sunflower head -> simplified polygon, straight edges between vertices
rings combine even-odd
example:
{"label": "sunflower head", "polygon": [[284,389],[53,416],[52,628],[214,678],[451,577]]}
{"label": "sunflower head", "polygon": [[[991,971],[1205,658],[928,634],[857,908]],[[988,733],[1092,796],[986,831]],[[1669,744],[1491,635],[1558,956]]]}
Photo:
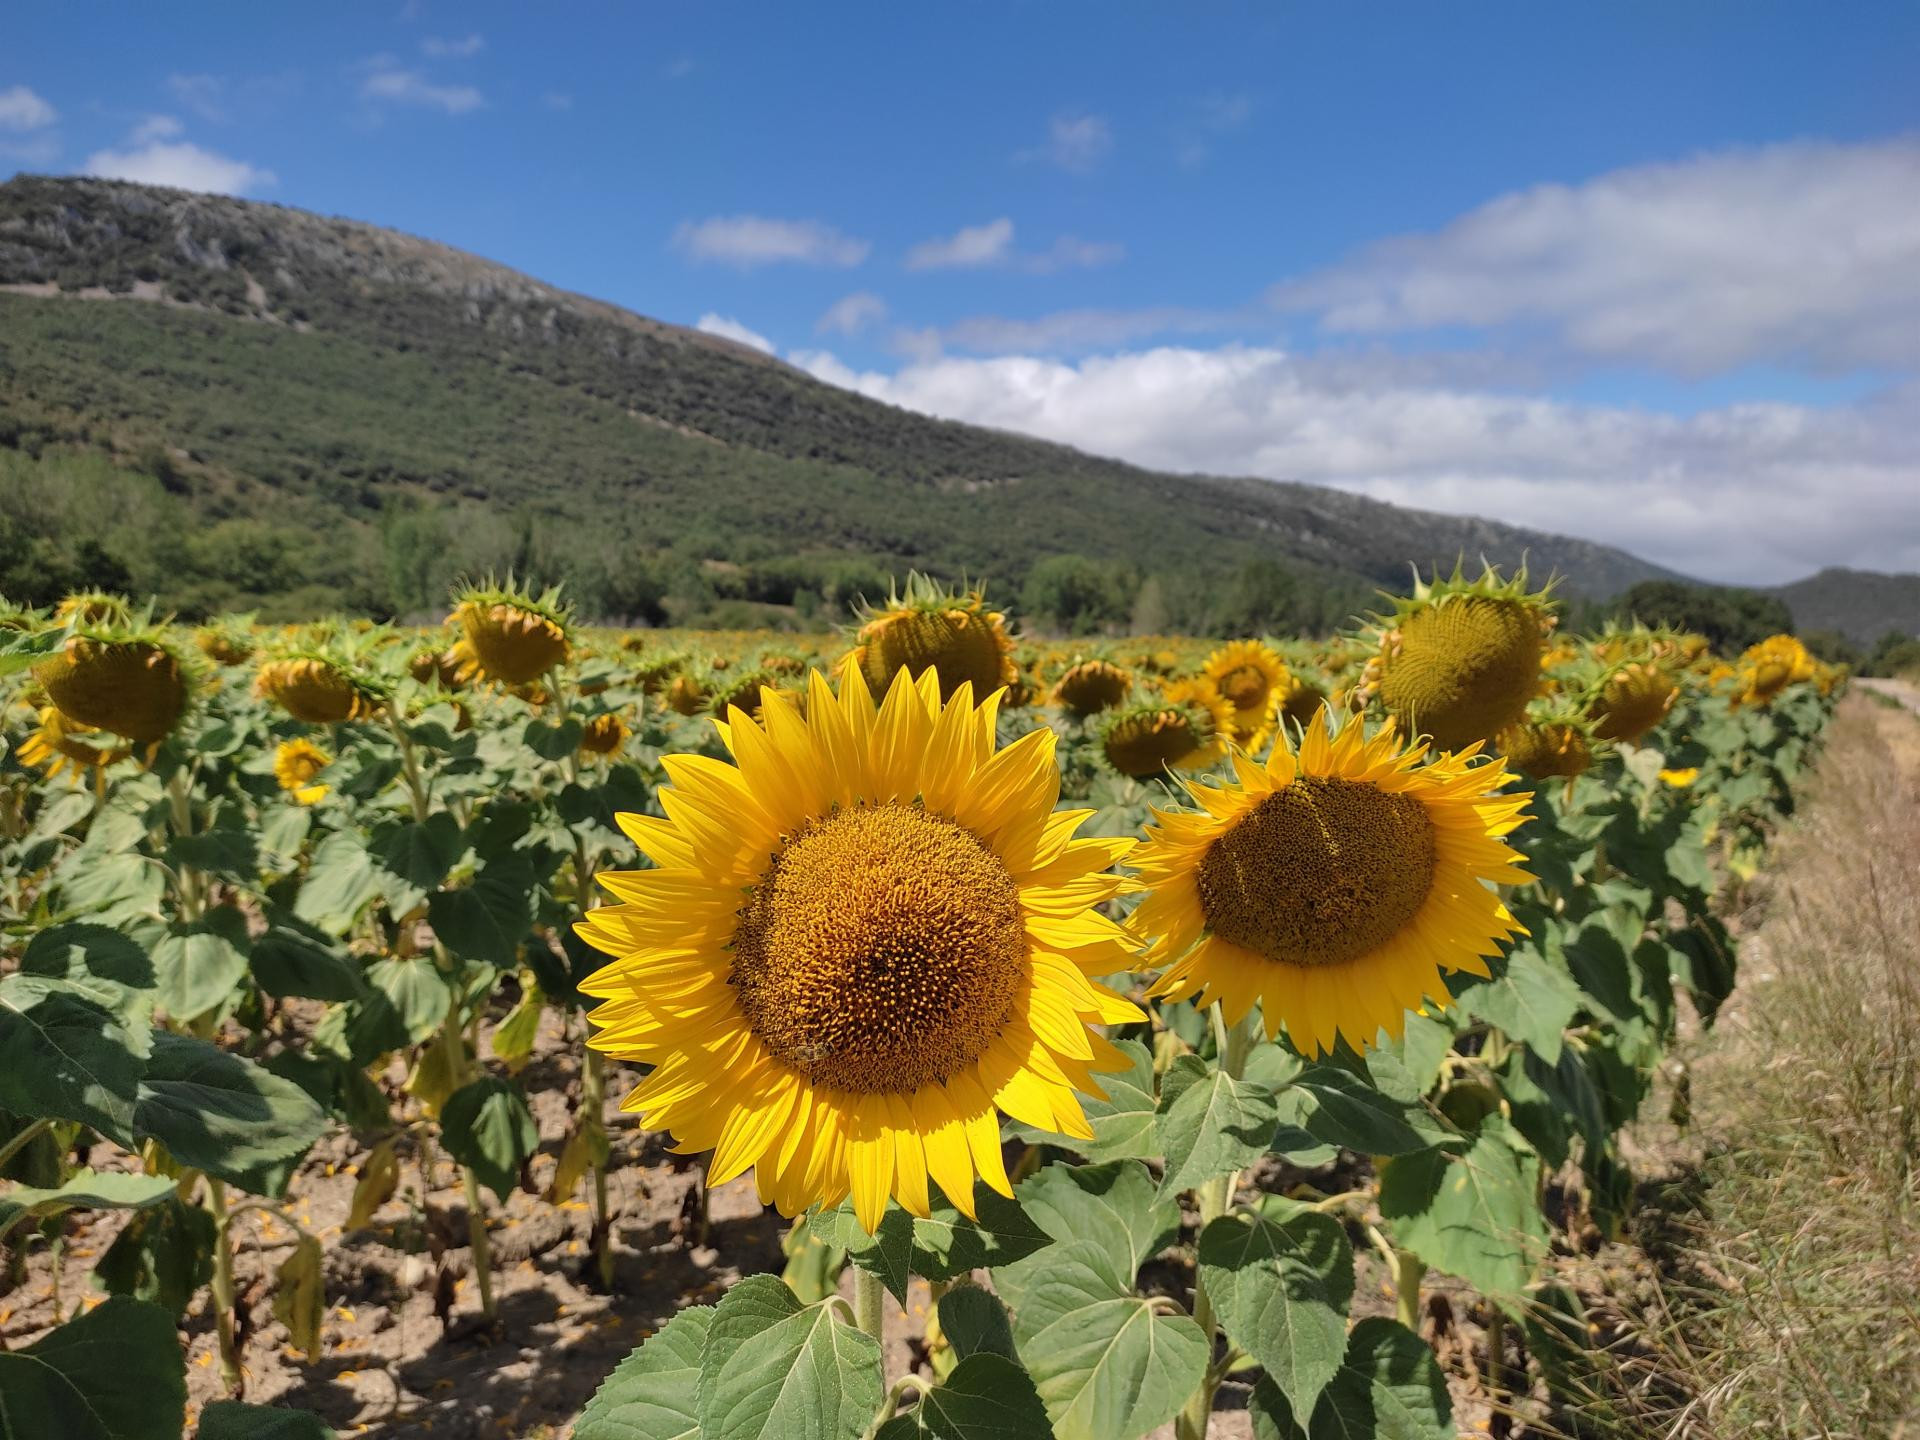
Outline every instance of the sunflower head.
{"label": "sunflower head", "polygon": [[1285,723],[1296,731],[1303,730],[1316,714],[1330,703],[1327,690],[1313,680],[1297,672],[1290,671],[1286,683],[1277,699],[1277,714]]}
{"label": "sunflower head", "polygon": [[1127,670],[1104,659],[1088,658],[1077,660],[1060,674],[1053,687],[1053,701],[1072,715],[1083,718],[1117,706],[1125,699],[1132,686],[1132,676]]}
{"label": "sunflower head", "polygon": [[1494,747],[1514,770],[1535,779],[1576,777],[1589,769],[1593,760],[1593,747],[1586,724],[1575,718],[1524,720],[1502,730],[1495,740]]}
{"label": "sunflower head", "polygon": [[1278,653],[1260,641],[1245,640],[1232,643],[1209,654],[1201,673],[1234,709],[1233,739],[1244,747],[1255,748],[1271,724],[1277,702],[1288,680],[1288,669]]}
{"label": "sunflower head", "polygon": [[730,709],[736,708],[753,717],[758,717],[765,692],[780,688],[780,677],[768,669],[758,667],[744,672],[730,673],[717,683],[708,698],[707,709],[717,717],[724,717]]}
{"label": "sunflower head", "polygon": [[170,734],[185,712],[194,681],[184,657],[151,621],[105,625],[71,620],[62,650],[33,667],[34,678],[66,719],[143,744],[154,744]]}
{"label": "sunflower head", "polygon": [[204,625],[196,629],[192,637],[199,651],[218,666],[233,666],[245,663],[253,654],[254,642],[244,617]]}
{"label": "sunflower head", "polygon": [[789,1215],[851,1195],[859,1222],[871,1233],[891,1199],[925,1216],[935,1189],[971,1215],[976,1178],[1007,1194],[997,1114],[1084,1139],[1091,1133],[1075,1092],[1093,1090],[1093,1074],[1125,1063],[1096,1027],[1139,1017],[1139,1010],[1093,978],[1127,968],[1125,934],[1094,907],[1129,888],[1109,871],[1131,842],[1072,838],[1088,811],[1054,813],[1060,783],[1051,731],[1040,730],[1003,749],[996,746],[997,699],[976,703],[966,682],[943,702],[936,674],[898,675],[877,707],[856,667],[834,689],[812,671],[805,713],[782,691],[765,691],[760,721],[735,708],[720,727],[735,764],[694,756],[665,756],[664,818],[624,814],[619,821],[657,868],[601,878],[619,902],[588,912],[581,935],[616,958],[586,984],[598,999],[596,1048],[654,1067],[625,1103],[648,1127],[672,1131],[682,1152],[712,1149],[710,1184],[753,1170],[761,1197]]}
{"label": "sunflower head", "polygon": [[443,636],[439,641],[416,647],[407,658],[406,667],[411,678],[422,685],[437,684],[451,692],[465,687],[475,670],[471,649],[463,639],[449,640]]}
{"label": "sunflower head", "polygon": [[669,680],[663,692],[663,701],[666,707],[683,716],[698,715],[708,704],[708,679],[684,669]]}
{"label": "sunflower head", "polygon": [[1596,738],[1628,744],[1636,743],[1663,721],[1680,695],[1680,687],[1667,665],[1657,659],[1624,660],[1610,670],[1592,693],[1586,709]]}
{"label": "sunflower head", "polygon": [[55,705],[38,706],[36,729],[22,741],[18,754],[23,763],[43,770],[50,781],[68,772],[77,779],[94,773],[129,756],[132,747],[115,743],[95,728],[69,719]]}
{"label": "sunflower head", "polygon": [[338,656],[311,651],[285,654],[265,661],[255,676],[254,694],[275,704],[292,717],[310,724],[331,724],[368,718],[377,713],[385,698],[373,681]]}
{"label": "sunflower head", "polygon": [[1554,603],[1546,590],[1530,593],[1524,568],[1504,582],[1490,565],[1469,582],[1458,565],[1450,578],[1416,582],[1412,596],[1397,599],[1395,613],[1377,620],[1378,651],[1368,663],[1363,689],[1409,732],[1428,735],[1439,749],[1459,750],[1488,739],[1520,718],[1539,689],[1544,638],[1554,625]]}
{"label": "sunflower head", "polygon": [[55,621],[62,623],[70,622],[83,626],[117,627],[131,625],[135,619],[132,603],[124,596],[104,590],[93,589],[71,593],[57,603],[54,613]]}
{"label": "sunflower head", "polygon": [[632,733],[619,713],[608,711],[593,717],[584,724],[579,749],[583,754],[611,757],[620,753]]}
{"label": "sunflower head", "polygon": [[864,608],[853,647],[842,659],[842,666],[860,669],[871,690],[887,690],[895,673],[903,669],[914,679],[930,669],[938,675],[943,695],[951,695],[965,682],[981,695],[1014,684],[1018,677],[1003,613],[988,609],[980,589],[951,592],[927,575],[911,573],[904,594],[895,591],[883,609]]}
{"label": "sunflower head", "polygon": [[1184,680],[1168,684],[1160,698],[1113,712],[1101,733],[1102,751],[1108,763],[1119,773],[1135,780],[1163,776],[1170,769],[1199,769],[1211,765],[1223,755],[1232,737],[1233,709],[1206,680]]}
{"label": "sunflower head", "polygon": [[317,783],[317,778],[332,762],[332,757],[306,739],[295,738],[281,742],[276,750],[273,769],[277,783],[301,805],[314,805],[327,794],[329,787],[323,783]]}
{"label": "sunflower head", "polygon": [[508,687],[530,684],[570,658],[570,609],[561,603],[558,586],[538,596],[514,584],[511,575],[503,587],[488,583],[458,592],[450,619],[460,626],[479,673],[489,681]]}
{"label": "sunflower head", "polygon": [[1333,733],[1326,708],[1313,717],[1296,752],[1283,737],[1262,765],[1235,751],[1233,781],[1187,784],[1199,812],[1158,810],[1131,862],[1148,892],[1128,923],[1153,943],[1149,958],[1169,965],[1150,994],[1219,1002],[1231,1022],[1260,1002],[1270,1038],[1283,1028],[1302,1052],[1330,1052],[1341,1037],[1360,1050],[1381,1030],[1398,1037],[1409,1009],[1448,1002],[1445,971],[1488,974],[1485,963],[1520,927],[1487,881],[1516,883],[1520,857],[1503,840],[1522,820],[1527,797],[1494,794],[1511,777],[1498,763],[1480,763],[1472,752],[1427,759],[1427,744],[1404,745],[1391,720],[1369,739],[1355,720]]}

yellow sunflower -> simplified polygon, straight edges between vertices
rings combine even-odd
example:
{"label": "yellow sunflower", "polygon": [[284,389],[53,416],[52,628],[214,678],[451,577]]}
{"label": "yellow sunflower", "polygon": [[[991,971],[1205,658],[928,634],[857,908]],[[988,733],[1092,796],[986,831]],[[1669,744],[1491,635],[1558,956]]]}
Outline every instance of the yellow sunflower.
{"label": "yellow sunflower", "polygon": [[257,673],[254,688],[256,696],[273,701],[294,718],[310,724],[330,724],[369,718],[379,709],[379,697],[344,667],[330,659],[311,654],[268,660]]}
{"label": "yellow sunflower", "polygon": [[1477,750],[1439,755],[1424,765],[1426,743],[1403,746],[1390,721],[1368,740],[1355,720],[1331,735],[1324,709],[1308,725],[1297,753],[1282,739],[1263,766],[1234,751],[1235,782],[1187,785],[1200,813],[1158,811],[1131,863],[1148,892],[1129,923],[1152,942],[1149,961],[1170,964],[1149,994],[1220,1003],[1228,1022],[1237,1022],[1259,1001],[1270,1038],[1283,1027],[1300,1050],[1327,1053],[1341,1036],[1359,1049],[1381,1031],[1401,1035],[1407,1010],[1448,1001],[1444,971],[1488,974],[1484,960],[1521,929],[1492,885],[1524,881],[1519,855],[1502,839],[1522,822],[1528,797],[1493,794],[1511,776],[1499,763],[1475,763]]}
{"label": "yellow sunflower", "polygon": [[860,670],[847,670],[837,693],[813,672],[805,717],[782,692],[766,690],[758,723],[736,710],[718,727],[735,763],[693,755],[665,756],[664,818],[622,814],[620,825],[659,868],[600,876],[618,902],[590,911],[578,930],[615,959],[591,979],[597,1049],[656,1067],[624,1103],[649,1127],[673,1132],[682,1154],[713,1149],[708,1181],[718,1185],[753,1168],[760,1197],[789,1216],[851,1196],[860,1223],[871,1233],[892,1197],[913,1214],[927,1216],[933,1187],[971,1214],[976,1177],[1008,1195],[996,1110],[1048,1131],[1090,1137],[1077,1091],[1098,1095],[1092,1074],[1124,1067],[1124,1057],[1093,1027],[1140,1018],[1137,1008],[1091,978],[1130,969],[1129,936],[1092,908],[1132,887],[1107,871],[1131,849],[1130,840],[1072,838],[1090,810],[1053,812],[1060,785],[1051,730],[995,750],[996,697],[976,705],[967,684],[942,703],[937,675],[898,676],[877,708]]}
{"label": "yellow sunflower", "polygon": [[1529,721],[1507,727],[1495,738],[1494,747],[1515,770],[1535,779],[1576,777],[1590,768],[1594,752],[1588,736],[1581,726],[1567,720],[1544,720],[1536,722]]}
{"label": "yellow sunflower", "polygon": [[314,805],[328,793],[329,785],[317,782],[318,775],[332,763],[332,757],[308,741],[296,738],[282,742],[277,748],[273,767],[276,780],[282,789],[291,793],[300,805]]}
{"label": "yellow sunflower", "polygon": [[1630,661],[1618,666],[1607,678],[1587,709],[1594,724],[1593,733],[1597,738],[1631,744],[1636,743],[1663,721],[1680,695],[1679,686],[1665,666],[1655,661]]}
{"label": "yellow sunflower", "polygon": [[527,686],[570,658],[569,611],[560,604],[557,588],[537,597],[514,586],[510,578],[506,587],[483,586],[460,594],[450,620],[460,626],[474,665],[489,680],[508,687]]}
{"label": "yellow sunflower", "polygon": [[1053,702],[1074,716],[1083,718],[1117,706],[1124,700],[1132,685],[1132,677],[1127,670],[1103,658],[1080,659],[1062,672],[1053,687]]}
{"label": "yellow sunflower", "polygon": [[1117,772],[1134,779],[1157,778],[1171,769],[1204,769],[1225,755],[1232,731],[1232,708],[1205,679],[1174,681],[1164,687],[1162,698],[1114,712],[1102,732],[1102,753]]}
{"label": "yellow sunflower", "polygon": [[189,677],[179,655],[154,633],[116,630],[70,634],[60,652],[34,666],[33,677],[68,720],[142,743],[158,742],[166,737],[184,714],[189,694]]}
{"label": "yellow sunflower", "polygon": [[841,669],[860,669],[871,690],[885,691],[902,667],[914,678],[931,668],[939,675],[943,696],[950,696],[961,683],[970,683],[979,696],[1014,684],[1020,679],[1002,612],[989,610],[979,590],[951,593],[928,576],[910,573],[905,593],[892,596],[886,608],[865,610],[854,647],[840,660]]}
{"label": "yellow sunflower", "polygon": [[590,719],[584,725],[579,747],[583,754],[612,757],[620,753],[632,732],[618,713],[605,712]]}
{"label": "yellow sunflower", "polygon": [[131,747],[100,743],[92,738],[103,734],[97,728],[81,724],[68,718],[54,705],[39,706],[37,728],[21,743],[18,754],[23,763],[43,770],[49,780],[70,772],[77,780],[84,774],[92,774],[130,755]]}
{"label": "yellow sunflower", "polygon": [[1277,701],[1288,680],[1287,666],[1278,654],[1260,641],[1244,640],[1231,643],[1208,656],[1202,672],[1234,709],[1233,738],[1237,744],[1254,747],[1271,725]]}

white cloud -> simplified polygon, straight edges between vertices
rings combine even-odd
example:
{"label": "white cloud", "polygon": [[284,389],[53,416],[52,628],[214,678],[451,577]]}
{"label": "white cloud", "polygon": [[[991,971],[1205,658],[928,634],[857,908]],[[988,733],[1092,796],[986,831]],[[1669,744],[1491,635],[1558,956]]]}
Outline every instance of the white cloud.
{"label": "white cloud", "polygon": [[770,340],[735,319],[708,312],[700,317],[695,328],[700,331],[737,342],[771,355],[775,352],[775,346]]}
{"label": "white cloud", "polygon": [[143,146],[155,141],[175,138],[184,132],[184,126],[177,118],[169,115],[157,114],[148,117],[135,126],[130,135],[130,143],[136,146]]}
{"label": "white cloud", "polygon": [[421,42],[422,53],[434,58],[471,58],[479,53],[485,46],[484,38],[479,33],[473,33],[460,38],[428,37]]}
{"label": "white cloud", "polygon": [[1329,332],[1378,333],[1464,327],[1541,335],[1576,355],[1702,374],[1759,362],[1837,369],[1920,366],[1920,137],[1862,144],[1798,143],[1720,153],[1615,171],[1579,185],[1544,185],[1500,196],[1437,231],[1385,240],[1322,272],[1277,286],[1270,297],[1281,308],[1316,312]]}
{"label": "white cloud", "polygon": [[1888,570],[1920,570],[1920,384],[1870,403],[1830,410],[1776,404],[1731,406],[1686,417],[1412,383],[1393,375],[1370,387],[1350,373],[1334,384],[1286,352],[1265,348],[1167,348],[1102,355],[1075,364],[1017,354],[988,359],[938,358],[910,364],[893,374],[853,371],[826,352],[795,352],[788,358],[825,380],[922,412],[1031,433],[1158,468],[1327,483],[1419,508],[1476,514],[1611,543],[1693,575],[1724,581],[1778,582],[1836,563]]}
{"label": "white cloud", "polygon": [[58,117],[55,108],[37,93],[23,85],[16,85],[0,91],[0,130],[22,133],[43,129],[55,123]]}
{"label": "white cloud", "polygon": [[1052,118],[1046,143],[1040,147],[1020,152],[1015,158],[1023,162],[1044,161],[1069,172],[1084,173],[1092,169],[1109,154],[1113,147],[1113,137],[1110,123],[1102,115],[1067,111]]}
{"label": "white cloud", "polygon": [[863,291],[846,295],[827,310],[816,324],[816,333],[825,334],[835,333],[850,336],[859,334],[870,326],[884,321],[889,309],[881,296]]}
{"label": "white cloud", "polygon": [[1152,337],[1174,334],[1196,334],[1236,329],[1259,317],[1245,314],[1171,306],[1130,309],[1081,309],[1053,312],[1029,319],[990,315],[963,318],[934,332],[942,346],[982,354],[1000,354],[1010,352],[1052,354],[1089,351],[1133,344]]}
{"label": "white cloud", "polygon": [[818,222],[782,220],[750,215],[737,215],[682,223],[674,233],[673,244],[696,261],[724,263],[744,269],[766,264],[785,262],[844,268],[858,266],[870,252],[870,244]]}
{"label": "white cloud", "polygon": [[273,171],[215,153],[191,143],[155,140],[143,145],[136,138],[131,149],[99,151],[89,156],[82,171],[87,175],[133,181],[202,192],[242,195],[277,183]]}
{"label": "white cloud", "polygon": [[963,228],[950,237],[922,242],[908,252],[905,263],[908,270],[979,267],[999,263],[1007,258],[1013,241],[1014,227],[1011,219],[1003,217],[982,225]]}
{"label": "white cloud", "polygon": [[479,89],[469,85],[442,85],[433,83],[417,71],[387,68],[388,56],[379,56],[372,62],[374,67],[362,80],[360,94],[362,99],[414,105],[438,109],[449,115],[461,115],[477,109],[485,102]]}
{"label": "white cloud", "polygon": [[223,78],[209,74],[192,74],[174,73],[167,76],[167,87],[181,106],[203,119],[216,123],[226,120],[226,83]]}

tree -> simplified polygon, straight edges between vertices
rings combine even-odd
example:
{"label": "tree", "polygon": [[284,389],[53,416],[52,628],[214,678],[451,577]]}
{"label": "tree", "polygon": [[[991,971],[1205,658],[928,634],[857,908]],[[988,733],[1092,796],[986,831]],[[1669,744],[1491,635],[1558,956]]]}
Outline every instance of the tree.
{"label": "tree", "polygon": [[1704,634],[1718,651],[1739,651],[1773,634],[1793,634],[1792,615],[1785,603],[1776,597],[1747,589],[1693,585],[1676,581],[1647,581],[1634,585],[1619,597],[1616,608],[1624,617],[1651,625]]}
{"label": "tree", "polygon": [[1067,554],[1048,557],[1030,569],[1021,594],[1022,614],[1029,618],[1047,621],[1060,630],[1075,634],[1093,634],[1108,626],[1122,624],[1129,618],[1136,587],[1134,574],[1124,567],[1096,562],[1082,555]]}

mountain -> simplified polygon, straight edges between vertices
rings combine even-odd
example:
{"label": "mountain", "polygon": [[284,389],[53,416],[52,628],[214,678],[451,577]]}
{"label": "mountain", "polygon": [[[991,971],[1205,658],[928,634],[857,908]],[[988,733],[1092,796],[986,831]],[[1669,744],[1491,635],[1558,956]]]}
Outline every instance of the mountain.
{"label": "mountain", "polygon": [[1303,483],[1162,474],[1018,435],[922,416],[830,386],[756,350],[578,296],[441,244],[296,209],[119,182],[21,177],[0,187],[0,539],[41,565],[118,566],[178,607],[260,604],[280,613],[343,605],[404,611],[437,605],[452,574],[510,564],[566,574],[608,614],[653,607],[712,618],[715,601],[802,608],[906,567],[990,578],[994,594],[1014,600],[1035,574],[1104,585],[1107,614],[1154,604],[1152,619],[1197,624],[1196,608],[1236,587],[1309,627],[1368,601],[1375,586],[1403,586],[1409,567],[1485,559],[1560,574],[1566,592],[1601,599],[1666,571],[1616,549],[1482,519],[1422,513]]}
{"label": "mountain", "polygon": [[1834,567],[1771,591],[1789,607],[1797,632],[1836,631],[1858,644],[1871,646],[1890,630],[1920,637],[1920,574],[1887,574]]}

